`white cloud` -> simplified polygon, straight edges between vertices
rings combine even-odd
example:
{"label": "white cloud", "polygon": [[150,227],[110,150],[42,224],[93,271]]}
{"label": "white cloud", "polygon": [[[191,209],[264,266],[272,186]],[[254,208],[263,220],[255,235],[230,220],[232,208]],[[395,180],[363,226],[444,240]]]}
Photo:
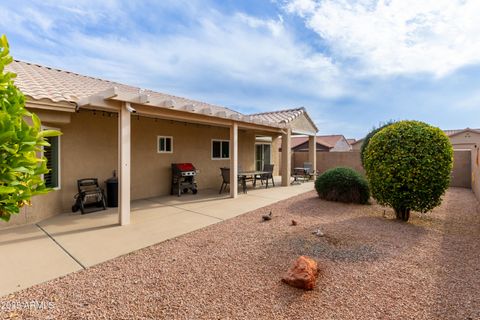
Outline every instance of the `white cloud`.
{"label": "white cloud", "polygon": [[[40,46],[37,53],[31,48],[20,48],[19,52],[28,53],[27,60],[39,63],[47,63],[53,66],[159,90],[177,90],[176,94],[188,94],[196,86],[211,94],[222,89],[213,87],[207,88],[201,86],[205,80],[222,85],[238,84],[233,90],[241,91],[243,87],[271,90],[275,88],[280,93],[289,92],[320,97],[335,97],[344,93],[340,72],[330,58],[297,41],[294,35],[285,27],[282,17],[262,19],[238,12],[228,15],[209,8],[195,8],[195,3],[190,3],[183,12],[194,25],[174,33],[153,31],[140,28],[128,14],[132,7],[124,8],[116,2],[94,5],[93,9],[78,2],[67,2],[55,8],[59,13],[46,12],[51,4],[30,7],[26,6],[16,15],[37,10],[38,15],[34,22],[40,30],[37,35],[42,42],[51,39],[57,47],[51,47],[49,52]],[[14,32],[33,32],[27,19],[18,19]],[[108,26],[121,23],[127,32],[120,35],[117,28],[109,32]],[[99,34],[84,31],[86,27],[101,29]],[[233,94],[223,91],[224,97]],[[35,56],[41,57],[41,61],[36,61]],[[162,8],[151,8],[152,12]],[[108,19],[101,20],[108,13]]]}
{"label": "white cloud", "polygon": [[382,75],[427,72],[441,77],[466,65],[480,63],[480,24],[477,16],[480,11],[480,1],[476,0],[364,0],[360,1],[346,0],[291,0],[285,6],[288,12],[297,14],[305,19],[307,27],[313,30],[328,43],[335,54],[345,59],[353,59],[359,64],[363,73]]}

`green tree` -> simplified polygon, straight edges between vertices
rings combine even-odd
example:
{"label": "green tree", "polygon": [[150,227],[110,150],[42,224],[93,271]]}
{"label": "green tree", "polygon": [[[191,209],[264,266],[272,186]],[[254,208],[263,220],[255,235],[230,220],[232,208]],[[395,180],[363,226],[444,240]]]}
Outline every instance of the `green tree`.
{"label": "green tree", "polygon": [[360,153],[362,166],[364,166],[365,168],[364,157],[365,151],[369,143],[371,138],[378,132],[384,128],[394,123],[394,122],[395,121],[391,120],[387,122],[382,124],[382,122],[378,128],[373,127],[371,131],[366,135],[361,146]]}
{"label": "green tree", "polygon": [[0,39],[0,219],[8,221],[12,214],[19,213],[20,208],[29,203],[32,196],[49,192],[42,179],[42,174],[48,173],[45,159],[42,155],[42,146],[49,146],[45,138],[51,136],[56,136],[60,134],[57,130],[42,130],[40,119],[34,114],[25,109],[25,98],[21,91],[15,86],[13,80],[16,75],[10,72],[6,72],[5,67],[12,62],[12,58],[9,54],[9,46],[6,36],[2,35]]}
{"label": "green tree", "polygon": [[372,195],[379,204],[392,207],[395,211],[397,219],[408,221],[411,211],[426,212],[431,210],[440,204],[442,196],[449,185],[451,171],[453,163],[453,151],[451,143],[443,131],[425,123],[416,121],[401,121],[390,125],[377,132],[371,139],[365,151],[365,168]]}

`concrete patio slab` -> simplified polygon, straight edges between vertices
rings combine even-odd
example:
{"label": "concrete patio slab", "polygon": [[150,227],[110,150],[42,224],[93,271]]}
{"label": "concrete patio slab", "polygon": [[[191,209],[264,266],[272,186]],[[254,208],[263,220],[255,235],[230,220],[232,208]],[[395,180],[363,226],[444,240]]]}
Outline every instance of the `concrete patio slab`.
{"label": "concrete patio slab", "polygon": [[0,295],[6,294],[82,269],[140,249],[242,214],[299,194],[313,190],[313,183],[309,182],[297,186],[249,189],[247,194],[241,194],[235,199],[230,199],[227,193],[219,195],[217,190],[201,190],[198,195],[187,194],[180,197],[169,196],[132,201],[131,225],[118,226],[118,212],[116,208],[81,215],[77,213],[67,213],[42,221],[40,224],[0,231],[0,273],[9,275],[0,284]]}
{"label": "concrete patio slab", "polygon": [[233,206],[232,207],[231,200],[220,200],[214,204],[208,206],[195,209],[195,213],[196,212],[204,214],[215,217],[219,219],[224,220],[229,219],[242,214],[270,204],[274,202],[274,200],[244,195],[238,199],[241,199],[241,205]]}
{"label": "concrete patio slab", "polygon": [[4,230],[0,232],[0,271],[2,275],[2,279],[0,283],[0,296],[29,287],[35,284],[50,280],[70,273],[82,269],[80,265],[78,264],[40,229],[35,225],[30,225],[13,229]]}
{"label": "concrete patio slab", "polygon": [[76,223],[71,225],[59,224],[56,218],[49,219],[41,224],[42,228],[47,232],[64,248],[84,266],[88,267],[119,256],[192,231],[220,221],[214,218],[194,213],[170,206],[151,208],[132,212],[132,223],[127,226],[119,226],[117,214],[106,214],[104,219],[97,218],[101,213],[91,216],[87,215],[83,216],[81,224]]}

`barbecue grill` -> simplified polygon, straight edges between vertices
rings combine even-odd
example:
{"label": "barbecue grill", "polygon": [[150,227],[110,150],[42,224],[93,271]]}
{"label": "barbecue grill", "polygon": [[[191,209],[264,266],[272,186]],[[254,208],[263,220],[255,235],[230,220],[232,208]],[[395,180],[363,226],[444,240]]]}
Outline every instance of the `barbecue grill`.
{"label": "barbecue grill", "polygon": [[183,193],[187,193],[190,189],[194,195],[197,193],[197,188],[196,177],[197,171],[192,163],[171,163],[172,171],[172,176],[171,195],[175,195],[179,196]]}

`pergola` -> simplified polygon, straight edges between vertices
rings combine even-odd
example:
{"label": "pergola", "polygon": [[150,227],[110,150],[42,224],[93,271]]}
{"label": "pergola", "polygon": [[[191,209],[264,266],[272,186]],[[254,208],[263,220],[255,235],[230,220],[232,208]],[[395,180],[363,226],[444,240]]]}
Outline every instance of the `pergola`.
{"label": "pergola", "polygon": [[[230,181],[236,181],[238,173],[238,129],[254,130],[271,134],[277,134],[282,136],[282,166],[281,174],[283,186],[288,186],[290,182],[291,170],[291,136],[297,134],[309,136],[309,160],[316,169],[315,137],[317,129],[305,111],[302,121],[287,117],[280,121],[268,121],[254,115],[242,115],[229,109],[212,106],[200,103],[184,103],[186,99],[180,98],[166,99],[151,92],[123,90],[118,87],[113,87],[81,99],[77,103],[77,108],[93,109],[102,111],[118,113],[118,157],[119,201],[119,225],[126,225],[130,224],[131,178],[131,118],[132,114],[141,116],[204,124],[229,128],[230,134]],[[231,183],[230,190],[230,196],[235,199],[238,195],[238,187],[236,183]]]}

